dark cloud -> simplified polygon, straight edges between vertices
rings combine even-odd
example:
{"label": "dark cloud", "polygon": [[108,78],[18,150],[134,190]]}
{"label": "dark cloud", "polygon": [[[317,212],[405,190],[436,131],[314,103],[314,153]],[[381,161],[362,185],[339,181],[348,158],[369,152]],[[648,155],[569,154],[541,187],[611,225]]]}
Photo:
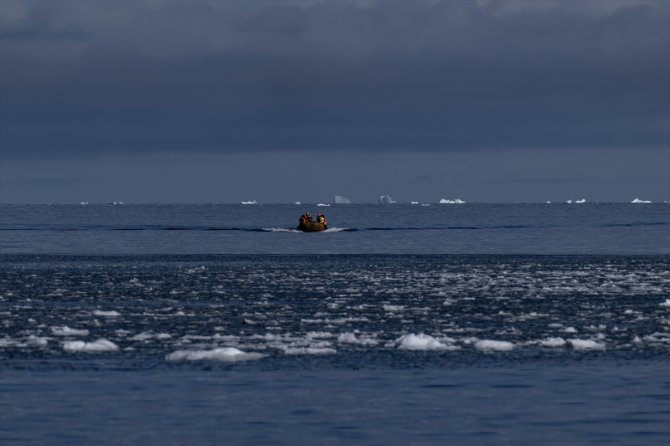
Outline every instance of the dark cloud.
{"label": "dark cloud", "polygon": [[475,149],[597,147],[662,148],[670,145],[670,5],[663,2],[477,2],[473,1],[361,2],[4,2],[5,17],[0,23],[0,142],[6,157],[176,151],[230,152],[252,150],[347,150],[446,151]]}

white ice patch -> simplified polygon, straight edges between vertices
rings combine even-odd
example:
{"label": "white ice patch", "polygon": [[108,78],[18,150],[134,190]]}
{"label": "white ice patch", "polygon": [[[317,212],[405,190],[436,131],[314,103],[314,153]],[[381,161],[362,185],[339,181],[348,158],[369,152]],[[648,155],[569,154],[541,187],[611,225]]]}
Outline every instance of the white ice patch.
{"label": "white ice patch", "polygon": [[[129,340],[138,341],[144,341],[152,339],[156,339],[160,340],[171,339],[172,335],[165,333],[159,333],[143,332],[133,336]],[[204,339],[210,339],[208,337]]]}
{"label": "white ice patch", "polygon": [[447,350],[456,349],[457,347],[444,343],[434,337],[420,333],[421,334],[410,334],[399,337],[395,342],[398,347],[397,348],[401,350],[428,351],[435,350]]}
{"label": "white ice patch", "polygon": [[666,299],[663,303],[660,304],[660,306],[668,308],[670,308],[670,299]]}
{"label": "white ice patch", "polygon": [[474,345],[476,349],[484,351],[509,351],[514,348],[514,344],[510,342],[505,341],[489,340],[478,340]]}
{"label": "white ice patch", "polygon": [[93,314],[94,316],[103,317],[118,317],[122,315],[118,311],[113,311],[93,310]]}
{"label": "white ice patch", "polygon": [[51,329],[51,333],[55,336],[89,336],[89,330],[83,329],[74,329],[67,326],[52,326]]}
{"label": "white ice patch", "polygon": [[179,350],[169,354],[166,356],[166,360],[174,362],[185,361],[189,361],[212,360],[230,362],[244,361],[260,359],[268,355],[257,353],[248,353],[232,347],[225,348],[218,348],[210,350]]}
{"label": "white ice patch", "polygon": [[566,341],[563,338],[559,337],[549,337],[539,342],[544,347],[551,347],[553,348],[558,347],[562,347],[566,345]]}
{"label": "white ice patch", "polygon": [[405,307],[401,305],[383,305],[383,308],[385,312],[400,312],[404,311]]}
{"label": "white ice patch", "polygon": [[576,350],[601,350],[606,348],[605,344],[597,342],[593,340],[577,339],[571,339],[568,341],[572,347]]}
{"label": "white ice patch", "polygon": [[648,204],[652,203],[652,202],[648,200],[644,200],[637,198],[636,198],[632,200],[631,203],[640,204]]}
{"label": "white ice patch", "polygon": [[119,347],[114,343],[105,339],[99,339],[93,342],[75,341],[67,341],[63,343],[63,350],[67,352],[103,352],[118,351]]}
{"label": "white ice patch", "polygon": [[373,339],[365,338],[358,338],[352,331],[347,333],[343,333],[338,336],[338,342],[342,344],[348,344],[366,346],[374,346],[378,345],[378,341]]}

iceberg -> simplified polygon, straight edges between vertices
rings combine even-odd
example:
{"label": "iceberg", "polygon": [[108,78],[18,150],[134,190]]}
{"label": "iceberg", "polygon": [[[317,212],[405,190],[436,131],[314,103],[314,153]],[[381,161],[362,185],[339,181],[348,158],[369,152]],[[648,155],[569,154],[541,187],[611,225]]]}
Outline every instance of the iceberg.
{"label": "iceberg", "polygon": [[458,198],[451,200],[442,198],[439,202],[441,204],[465,204],[466,202]]}
{"label": "iceberg", "polygon": [[580,200],[576,200],[575,203],[578,204],[583,204],[587,201],[585,200],[587,199],[583,198]]}
{"label": "iceberg", "polygon": [[334,199],[334,203],[337,204],[349,204],[351,203],[349,199],[346,197],[338,195],[335,195]]}
{"label": "iceberg", "polygon": [[417,201],[410,201],[411,206],[412,205],[416,205],[420,203]]}
{"label": "iceberg", "polygon": [[652,203],[651,201],[647,200],[642,200],[638,198],[636,198],[630,202],[633,203],[641,203],[648,204]]}
{"label": "iceberg", "polygon": [[317,203],[317,206],[320,207],[330,207],[330,204],[322,203]]}
{"label": "iceberg", "polygon": [[244,205],[255,205],[257,204],[256,200],[252,200],[250,201],[242,201],[241,204]]}
{"label": "iceberg", "polygon": [[397,202],[393,201],[390,195],[380,195],[378,199],[378,203],[381,204],[392,204]]}

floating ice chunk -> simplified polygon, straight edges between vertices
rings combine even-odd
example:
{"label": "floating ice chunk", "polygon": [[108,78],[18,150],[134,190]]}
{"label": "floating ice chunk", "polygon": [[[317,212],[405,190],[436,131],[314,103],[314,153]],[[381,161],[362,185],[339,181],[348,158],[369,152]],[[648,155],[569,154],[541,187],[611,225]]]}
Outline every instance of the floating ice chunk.
{"label": "floating ice chunk", "polygon": [[383,308],[385,312],[401,312],[405,310],[405,307],[401,305],[383,305]]}
{"label": "floating ice chunk", "polygon": [[268,355],[257,353],[248,353],[232,347],[228,347],[226,348],[217,348],[210,350],[179,350],[166,355],[166,360],[174,362],[185,361],[215,360],[219,361],[232,362],[253,360],[260,359]]}
{"label": "floating ice chunk", "polygon": [[395,342],[398,346],[397,348],[401,350],[427,351],[432,350],[447,350],[454,349],[454,346],[448,345],[431,336],[423,334],[408,334],[398,338]]}
{"label": "floating ice chunk", "polygon": [[322,203],[317,203],[317,206],[320,207],[330,207],[330,204]]}
{"label": "floating ice chunk", "polygon": [[117,317],[122,315],[118,312],[116,311],[112,311],[94,310],[93,313],[94,316],[105,317]]}
{"label": "floating ice chunk", "polygon": [[412,205],[416,205],[420,203],[417,201],[410,201],[411,206]]}
{"label": "floating ice chunk", "polygon": [[593,340],[577,339],[571,339],[568,341],[572,347],[576,350],[601,350],[606,348],[605,344],[597,342]]}
{"label": "floating ice chunk", "polygon": [[662,307],[670,308],[670,299],[666,299],[665,301],[660,304],[658,304]]}
{"label": "floating ice chunk", "polygon": [[573,327],[566,327],[563,331],[566,333],[576,333],[579,331]]}
{"label": "floating ice chunk", "polygon": [[575,203],[578,204],[582,204],[586,203],[586,199],[584,198],[580,199],[582,200],[575,200]]}
{"label": "floating ice chunk", "polygon": [[67,326],[52,326],[51,329],[51,333],[55,336],[89,336],[89,330],[83,329],[74,329]]}
{"label": "floating ice chunk", "polygon": [[159,333],[143,332],[138,334],[131,337],[130,340],[137,341],[145,341],[150,339],[154,339],[163,340],[172,338],[172,335],[167,333]]}
{"label": "floating ice chunk", "polygon": [[647,200],[642,200],[638,198],[636,198],[632,200],[631,203],[648,204],[652,203],[651,201]]}
{"label": "floating ice chunk", "polygon": [[89,204],[89,202],[82,201],[81,200],[80,205],[84,206]]}
{"label": "floating ice chunk", "polygon": [[378,199],[378,203],[381,204],[392,204],[396,203],[391,197],[390,195],[380,195]]}
{"label": "floating ice chunk", "polygon": [[93,342],[75,341],[67,341],[63,343],[63,350],[69,352],[103,352],[118,351],[119,347],[114,343],[108,340],[104,339],[99,339]]}
{"label": "floating ice chunk", "polygon": [[46,347],[48,344],[48,338],[44,337],[40,337],[33,335],[29,335],[27,339],[26,340],[26,345],[32,347]]}
{"label": "floating ice chunk", "polygon": [[334,203],[339,204],[349,204],[351,203],[349,199],[346,197],[338,195],[335,195],[334,199]]}
{"label": "floating ice chunk", "polygon": [[301,205],[301,202],[299,201],[295,201],[295,203],[293,204],[297,205]]}
{"label": "floating ice chunk", "polygon": [[343,333],[338,336],[338,343],[366,346],[376,346],[379,342],[373,339],[358,338],[354,333],[349,332]]}
{"label": "floating ice chunk", "polygon": [[514,348],[514,344],[510,342],[505,341],[489,340],[481,340],[474,343],[475,349],[486,351],[509,351]]}
{"label": "floating ice chunk", "polygon": [[248,201],[242,201],[241,204],[244,205],[256,205],[257,203],[257,201],[255,200],[252,200]]}
{"label": "floating ice chunk", "polygon": [[567,204],[572,204],[572,199],[571,201],[570,199],[565,202]]}
{"label": "floating ice chunk", "polygon": [[439,202],[441,204],[465,204],[466,202],[458,198],[457,198],[453,200],[441,198]]}
{"label": "floating ice chunk", "polygon": [[566,345],[566,341],[563,338],[559,337],[548,337],[540,342],[541,345],[545,347],[562,347]]}

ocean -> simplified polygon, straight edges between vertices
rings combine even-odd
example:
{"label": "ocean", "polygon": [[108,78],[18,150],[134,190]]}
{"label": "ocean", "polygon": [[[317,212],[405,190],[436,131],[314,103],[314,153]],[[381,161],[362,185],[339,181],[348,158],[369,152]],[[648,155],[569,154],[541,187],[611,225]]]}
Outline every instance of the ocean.
{"label": "ocean", "polygon": [[[148,205],[0,205],[0,442],[4,445],[172,444],[365,445],[669,444],[670,440],[670,205],[607,203],[563,204],[434,204],[426,205]],[[324,212],[330,228],[321,234],[295,231],[300,213]]]}

